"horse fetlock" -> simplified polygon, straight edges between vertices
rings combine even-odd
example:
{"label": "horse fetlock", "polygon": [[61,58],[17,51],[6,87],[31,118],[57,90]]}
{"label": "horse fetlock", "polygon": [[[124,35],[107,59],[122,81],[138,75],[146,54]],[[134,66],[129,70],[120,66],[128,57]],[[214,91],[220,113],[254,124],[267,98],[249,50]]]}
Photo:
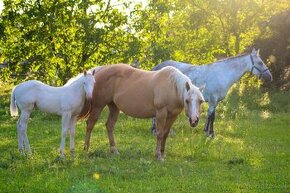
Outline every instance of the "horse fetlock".
{"label": "horse fetlock", "polygon": [[215,133],[213,132],[209,133],[208,136],[212,139],[214,139],[215,135]]}
{"label": "horse fetlock", "polygon": [[70,151],[71,156],[74,157],[75,157],[75,151],[76,150],[72,149]]}
{"label": "horse fetlock", "polygon": [[19,153],[20,151],[21,155],[25,157],[26,155],[23,148],[19,148]]}
{"label": "horse fetlock", "polygon": [[155,157],[157,161],[164,161],[164,156],[161,155],[161,153],[156,153]]}
{"label": "horse fetlock", "polygon": [[115,147],[117,146],[111,146],[110,148],[110,152],[116,155],[119,155],[120,154],[117,148]]}
{"label": "horse fetlock", "polygon": [[88,143],[85,143],[84,148],[85,151],[88,151],[89,147],[90,146],[86,144]]}
{"label": "horse fetlock", "polygon": [[63,149],[61,149],[60,152],[60,157],[62,158],[66,157],[64,155]]}

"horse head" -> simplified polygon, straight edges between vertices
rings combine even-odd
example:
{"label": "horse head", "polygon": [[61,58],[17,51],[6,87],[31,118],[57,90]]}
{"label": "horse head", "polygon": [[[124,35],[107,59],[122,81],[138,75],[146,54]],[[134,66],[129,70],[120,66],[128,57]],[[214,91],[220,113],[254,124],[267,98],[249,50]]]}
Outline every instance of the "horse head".
{"label": "horse head", "polygon": [[95,71],[94,69],[92,73],[85,71],[84,70],[83,79],[83,84],[87,99],[90,100],[92,99],[93,91],[95,82],[94,73],[95,75]]}
{"label": "horse head", "polygon": [[191,82],[186,82],[185,85],[186,91],[184,99],[184,103],[185,111],[186,114],[189,119],[190,124],[192,127],[196,127],[198,125],[200,114],[201,105],[204,100],[202,93],[202,90],[205,88],[200,88],[200,89],[192,84]]}
{"label": "horse head", "polygon": [[251,70],[251,74],[253,74],[259,77],[260,80],[261,78],[267,81],[272,81],[272,75],[267,67],[260,57],[259,53],[259,49],[257,52],[254,47],[254,50],[253,48],[252,53],[250,54],[252,65]]}

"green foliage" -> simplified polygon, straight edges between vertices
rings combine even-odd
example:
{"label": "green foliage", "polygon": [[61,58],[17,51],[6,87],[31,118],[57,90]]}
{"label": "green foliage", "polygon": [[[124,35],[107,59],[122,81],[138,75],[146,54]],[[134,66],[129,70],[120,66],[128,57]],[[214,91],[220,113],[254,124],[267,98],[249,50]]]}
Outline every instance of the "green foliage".
{"label": "green foliage", "polygon": [[277,14],[271,17],[269,21],[263,24],[263,28],[266,28],[262,35],[259,39],[255,40],[254,45],[261,48],[262,57],[268,64],[271,71],[273,75],[274,79],[273,84],[265,85],[267,89],[284,90],[290,90],[290,30],[289,32],[290,26],[290,10]]}
{"label": "green foliage", "polygon": [[139,3],[134,3],[122,0],[117,1],[69,0],[54,1],[44,0],[4,0],[4,9],[0,16],[0,61],[5,68],[1,68],[1,79],[8,81],[11,76],[19,80],[36,78],[50,84],[61,85],[73,76],[85,69],[98,65],[103,65],[113,63],[139,63],[143,69],[148,69],[160,62],[170,59],[197,64],[209,63],[221,58],[236,55],[244,51],[247,47],[252,46],[254,40],[266,33],[261,24],[266,23],[273,15],[277,15],[290,8],[289,1],[262,1],[226,0],[222,1],[212,0],[153,0],[148,0],[146,5]]}
{"label": "green foliage", "polygon": [[[124,32],[122,28],[127,23],[127,18],[119,11],[110,5],[110,1],[106,3],[101,1],[77,1],[73,0],[59,1],[38,1],[32,2],[23,0],[21,1],[4,1],[5,8],[1,15],[1,30],[4,35],[1,39],[2,43],[1,48],[1,53],[5,61],[8,61],[8,71],[3,72],[3,74],[22,74],[27,77],[34,78],[57,85],[63,84],[69,78],[85,69],[90,67],[115,61],[129,60],[130,56],[124,59],[123,54],[127,48],[121,44],[127,42],[131,42],[130,34]],[[98,7],[95,11],[92,7],[93,5]]]}

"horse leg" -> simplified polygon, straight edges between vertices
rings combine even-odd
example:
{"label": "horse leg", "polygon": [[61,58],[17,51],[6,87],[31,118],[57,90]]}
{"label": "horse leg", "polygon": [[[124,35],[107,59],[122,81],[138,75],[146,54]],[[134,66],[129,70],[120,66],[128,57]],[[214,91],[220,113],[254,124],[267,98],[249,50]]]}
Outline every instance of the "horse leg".
{"label": "horse leg", "polygon": [[205,132],[207,136],[208,133],[208,128],[209,130],[208,126],[209,128],[210,117],[209,113],[208,113],[206,121],[204,128],[204,132]]}
{"label": "horse leg", "polygon": [[108,105],[109,109],[109,115],[106,124],[110,146],[110,151],[115,154],[119,154],[119,153],[116,147],[114,137],[114,127],[119,115],[120,110],[117,107],[114,103],[112,103]]}
{"label": "horse leg", "polygon": [[70,152],[73,157],[74,155],[74,144],[75,130],[77,117],[75,116],[73,116],[70,121],[70,127],[69,125],[70,131]]}
{"label": "horse leg", "polygon": [[164,108],[160,110],[157,110],[156,114],[157,130],[157,140],[155,156],[156,159],[159,160],[163,161],[164,160],[162,156],[161,149],[164,137],[165,131],[164,132],[165,126],[164,128],[166,121],[167,114],[167,110],[168,109]]}
{"label": "horse leg", "polygon": [[31,149],[30,147],[28,138],[27,133],[27,126],[30,115],[30,113],[31,112],[22,110],[21,113],[20,117],[18,121],[17,127],[18,131],[18,142],[19,150],[24,157],[25,155],[23,147],[23,142],[27,151],[31,154]]}
{"label": "horse leg", "polygon": [[89,116],[89,117],[86,122],[87,123],[86,132],[86,138],[84,146],[84,150],[88,151],[90,144],[90,142],[91,132],[100,115],[100,114],[102,111],[104,107],[100,108],[94,108],[93,106],[93,108]]}
{"label": "horse leg", "polygon": [[173,117],[168,117],[166,120],[165,126],[164,127],[164,131],[163,140],[161,142],[161,156],[163,160],[164,158],[165,146],[166,140],[170,131],[170,129],[177,117],[178,116],[171,116]]}
{"label": "horse leg", "polygon": [[215,109],[217,105],[217,100],[214,98],[211,99],[213,100],[210,100],[208,104],[209,104],[208,112],[207,117],[207,119],[204,130],[207,136],[211,137],[212,139],[214,136],[213,124],[215,117]]}
{"label": "horse leg", "polygon": [[156,119],[154,116],[152,119],[152,125],[151,130],[152,134],[156,135]]}
{"label": "horse leg", "polygon": [[209,134],[208,132],[209,136],[209,137],[214,138],[215,135],[214,132],[213,124],[215,119],[215,108],[211,113],[210,118],[211,116],[211,121],[209,127]]}
{"label": "horse leg", "polygon": [[64,157],[64,151],[63,153],[65,146],[65,141],[68,129],[70,127],[71,113],[66,112],[62,114],[62,132],[61,139],[60,154],[61,157]]}

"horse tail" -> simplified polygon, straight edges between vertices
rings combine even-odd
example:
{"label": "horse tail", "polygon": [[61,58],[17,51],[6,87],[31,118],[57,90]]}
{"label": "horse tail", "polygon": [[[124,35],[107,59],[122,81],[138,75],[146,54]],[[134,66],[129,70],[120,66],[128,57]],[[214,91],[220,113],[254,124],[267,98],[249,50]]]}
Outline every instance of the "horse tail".
{"label": "horse tail", "polygon": [[10,112],[11,116],[16,116],[18,115],[18,111],[16,103],[15,94],[15,88],[16,88],[15,86],[12,90],[10,104]]}
{"label": "horse tail", "polygon": [[80,113],[78,114],[77,119],[78,120],[80,120],[86,118],[90,115],[92,107],[92,101],[90,101],[86,99],[85,100],[85,101],[82,109]]}

